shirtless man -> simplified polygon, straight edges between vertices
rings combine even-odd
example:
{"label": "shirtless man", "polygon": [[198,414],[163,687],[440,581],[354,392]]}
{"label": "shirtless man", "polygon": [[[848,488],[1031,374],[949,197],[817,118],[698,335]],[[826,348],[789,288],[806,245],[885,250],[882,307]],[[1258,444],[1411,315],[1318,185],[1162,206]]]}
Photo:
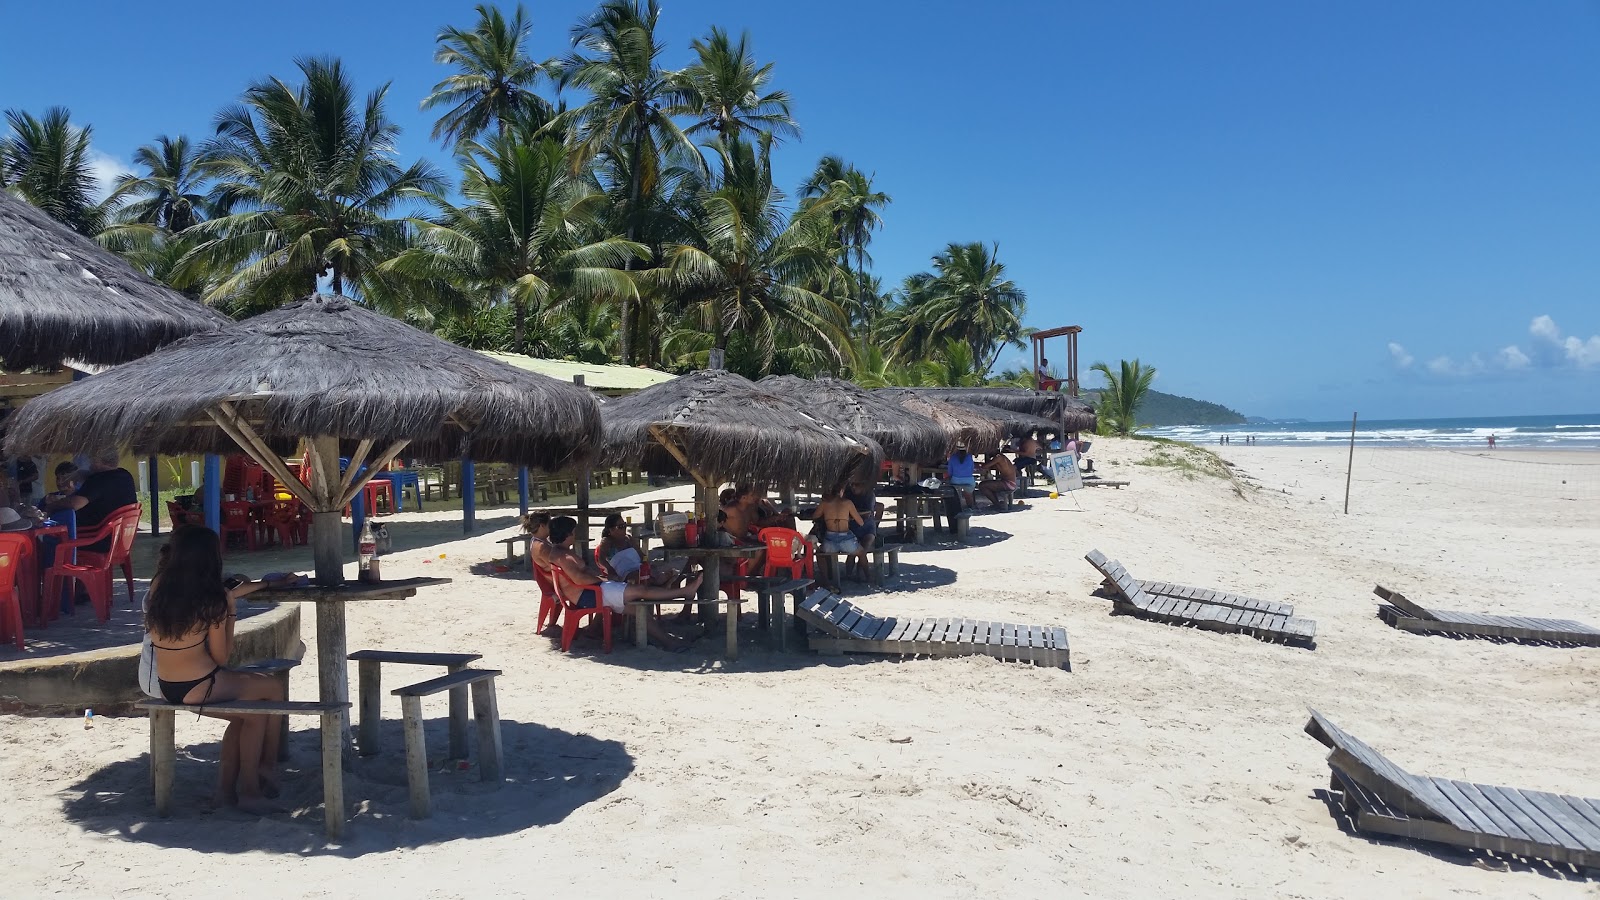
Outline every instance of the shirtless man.
{"label": "shirtless man", "polygon": [[829,496],[817,509],[813,518],[824,523],[824,534],[820,544],[820,552],[847,554],[845,572],[851,571],[853,564],[865,572],[865,556],[851,527],[865,524],[854,502],[844,496],[846,485],[841,483],[833,489]]}
{"label": "shirtless man", "polygon": [[1022,440],[1014,463],[1020,471],[1025,472],[1032,470],[1037,473],[1042,473],[1044,464],[1042,443],[1031,435]]}
{"label": "shirtless man", "polygon": [[989,459],[984,467],[985,471],[993,473],[993,477],[985,479],[978,488],[994,509],[1002,509],[1001,492],[1010,492],[1014,494],[1017,488],[1017,469],[1010,459],[1002,452],[997,452]]}
{"label": "shirtless man", "polygon": [[752,485],[742,485],[735,487],[739,495],[741,505],[746,513],[746,518],[753,529],[758,530],[768,527],[781,527],[796,531],[797,523],[793,514],[780,509],[766,498],[763,491]]}
{"label": "shirtless man", "polygon": [[[577,525],[576,519],[562,515],[550,522],[550,559],[565,575],[560,587],[567,588],[561,598],[587,610],[602,605],[612,613],[623,614],[629,601],[691,599],[699,589],[703,575],[698,575],[679,588],[661,587],[605,580],[580,558],[572,547]],[[648,634],[667,650],[678,650],[685,644],[659,627],[653,617],[646,617]]]}

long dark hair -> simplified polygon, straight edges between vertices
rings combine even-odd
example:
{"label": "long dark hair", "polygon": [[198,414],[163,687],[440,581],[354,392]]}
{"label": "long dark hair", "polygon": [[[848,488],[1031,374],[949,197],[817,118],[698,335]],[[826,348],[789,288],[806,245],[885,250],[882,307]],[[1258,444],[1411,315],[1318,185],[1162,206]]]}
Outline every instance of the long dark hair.
{"label": "long dark hair", "polygon": [[145,627],[153,636],[168,640],[178,639],[202,628],[208,628],[225,620],[228,611],[226,590],[223,584],[221,547],[217,533],[201,525],[185,525],[175,530],[164,547],[148,594]]}

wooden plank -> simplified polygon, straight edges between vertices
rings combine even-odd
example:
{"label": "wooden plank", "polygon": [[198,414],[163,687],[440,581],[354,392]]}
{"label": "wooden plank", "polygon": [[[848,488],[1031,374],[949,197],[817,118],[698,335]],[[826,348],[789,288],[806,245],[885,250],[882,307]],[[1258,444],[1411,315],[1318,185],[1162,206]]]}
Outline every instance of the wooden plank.
{"label": "wooden plank", "polygon": [[1586,822],[1591,831],[1600,833],[1600,801],[1566,795],[1555,795],[1572,810],[1574,815]]}
{"label": "wooden plank", "polygon": [[1593,830],[1585,819],[1571,813],[1567,805],[1560,800],[1560,795],[1537,791],[1525,790],[1518,792],[1523,799],[1544,816],[1546,821],[1552,822],[1562,830],[1569,838],[1562,843],[1570,847],[1583,849],[1592,852],[1600,851],[1600,834]]}
{"label": "wooden plank", "polygon": [[1070,668],[1070,647],[1067,631],[1062,627],[1055,627],[1053,631],[1055,644],[1059,657],[1058,664],[1063,667]]}
{"label": "wooden plank", "polygon": [[1471,824],[1474,829],[1480,832],[1501,837],[1515,837],[1515,833],[1502,830],[1496,823],[1493,817],[1488,816],[1475,802],[1460,791],[1453,782],[1447,779],[1433,778],[1431,782],[1440,792]]}
{"label": "wooden plank", "polygon": [[164,817],[170,814],[175,772],[175,722],[176,714],[173,709],[161,709],[149,708],[151,773],[155,807],[158,816]]}
{"label": "wooden plank", "polygon": [[431,816],[431,802],[425,737],[421,707],[421,695],[403,695],[401,701],[405,737],[409,806],[411,816],[420,820]]}
{"label": "wooden plank", "polygon": [[837,627],[843,632],[850,635],[854,635],[854,627],[862,618],[861,610],[852,608],[843,615],[837,620]]}
{"label": "wooden plank", "polygon": [[1505,789],[1493,785],[1477,784],[1477,788],[1504,816],[1512,821],[1526,838],[1534,842],[1555,845],[1560,842],[1523,808],[1522,804]]}
{"label": "wooden plank", "polygon": [[[1513,838],[1526,839],[1527,835],[1520,827],[1480,790],[1480,786],[1469,782],[1450,780],[1450,784],[1464,797],[1492,820],[1496,827],[1497,833]],[[1442,779],[1435,778],[1436,783]]]}
{"label": "wooden plank", "polygon": [[900,623],[898,619],[891,617],[891,618],[880,620],[869,639],[875,641],[883,641],[888,639]]}

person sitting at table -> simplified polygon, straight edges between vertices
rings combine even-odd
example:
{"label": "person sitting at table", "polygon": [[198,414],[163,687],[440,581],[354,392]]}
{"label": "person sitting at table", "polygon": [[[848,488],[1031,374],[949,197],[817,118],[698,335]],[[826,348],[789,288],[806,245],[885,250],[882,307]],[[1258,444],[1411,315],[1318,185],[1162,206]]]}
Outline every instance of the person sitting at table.
{"label": "person sitting at table", "polygon": [[549,531],[552,518],[550,514],[542,512],[532,512],[523,516],[521,522],[523,531],[530,536],[528,550],[531,562],[547,573],[551,566],[549,559],[550,548]]}
{"label": "person sitting at table", "polygon": [[975,461],[964,442],[958,443],[954,451],[949,457],[947,463],[947,473],[948,479],[955,492],[962,510],[974,508]]}
{"label": "person sitting at table", "polygon": [[1020,472],[1043,473],[1043,467],[1045,462],[1042,444],[1036,437],[1030,435],[1021,441],[1014,462]]}
{"label": "person sitting at table", "polygon": [[[601,606],[618,615],[626,612],[628,601],[686,599],[695,597],[704,575],[697,575],[679,588],[661,587],[606,580],[572,549],[578,522],[573,517],[562,516],[553,519],[550,525],[551,557],[553,567],[559,567],[565,574],[563,599],[574,604],[580,609],[595,609]],[[648,634],[666,649],[677,650],[687,645],[659,627],[653,616],[646,617]]]}
{"label": "person sitting at table", "polygon": [[846,484],[840,483],[834,487],[827,498],[818,506],[814,518],[823,524],[823,533],[820,543],[820,552],[847,554],[845,572],[851,572],[854,564],[865,573],[864,553],[852,528],[865,524],[854,503],[845,497]]}
{"label": "person sitting at table", "polygon": [[[601,542],[597,548],[598,563],[601,571],[608,579],[641,584],[640,574],[644,568],[644,556],[625,519],[620,513],[612,513],[605,520]],[[656,586],[671,586],[684,566],[680,560],[664,560],[651,568],[649,574],[642,582]]]}
{"label": "person sitting at table", "polygon": [[757,532],[761,529],[771,527],[779,527],[796,530],[796,519],[792,511],[781,509],[765,496],[765,491],[749,484],[736,486],[740,504],[744,508],[751,530]]}
{"label": "person sitting at table", "polygon": [[885,507],[877,501],[873,485],[865,474],[860,474],[847,486],[844,497],[852,503],[861,519],[860,523],[850,523],[850,530],[856,537],[862,551],[859,558],[858,574],[863,581],[868,579],[866,559],[876,544],[879,526]]}
{"label": "person sitting at table", "polygon": [[[90,474],[85,476],[75,492],[46,504],[47,513],[62,508],[75,510],[77,526],[80,533],[91,531],[101,525],[112,512],[120,508],[138,503],[137,487],[131,473],[120,466],[120,455],[114,448],[97,454],[91,464]],[[106,553],[109,549],[110,537],[84,549],[92,553]]]}
{"label": "person sitting at table", "polygon": [[271,675],[232,670],[225,667],[234,650],[237,601],[265,585],[236,577],[224,583],[219,535],[204,526],[186,525],[175,530],[162,550],[146,599],[145,626],[155,650],[156,673],[163,697],[170,702],[196,707],[197,713],[214,716],[230,722],[223,736],[217,803],[259,815],[280,810],[266,799],[277,795],[277,764],[280,730],[271,716],[206,712],[205,703],[235,700],[284,701],[281,683]]}
{"label": "person sitting at table", "polygon": [[1007,492],[1015,493],[1018,484],[1016,467],[1003,452],[996,452],[986,463],[983,471],[993,474],[979,485],[979,490],[989,502],[991,507],[998,510],[1003,508],[1001,494]]}

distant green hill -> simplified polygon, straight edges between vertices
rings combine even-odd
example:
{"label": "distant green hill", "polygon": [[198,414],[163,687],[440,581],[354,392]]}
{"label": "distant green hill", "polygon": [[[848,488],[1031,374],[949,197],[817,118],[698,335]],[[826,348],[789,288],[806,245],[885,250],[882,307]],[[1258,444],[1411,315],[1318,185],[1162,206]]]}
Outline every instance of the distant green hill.
{"label": "distant green hill", "polygon": [[1225,425],[1246,423],[1246,416],[1222,405],[1152,390],[1147,395],[1137,414],[1139,424],[1158,427],[1180,425]]}

